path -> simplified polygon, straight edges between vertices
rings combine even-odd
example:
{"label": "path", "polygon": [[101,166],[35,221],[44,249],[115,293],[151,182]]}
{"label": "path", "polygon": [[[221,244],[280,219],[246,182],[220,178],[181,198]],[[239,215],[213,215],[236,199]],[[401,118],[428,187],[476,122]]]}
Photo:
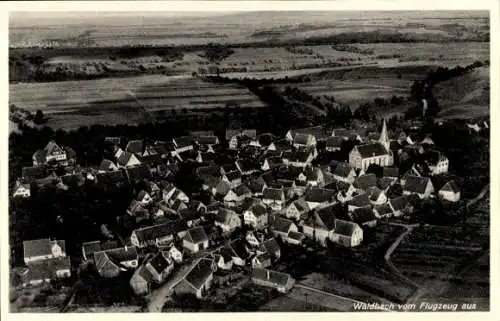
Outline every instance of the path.
{"label": "path", "polygon": [[409,89],[407,88],[397,87],[384,85],[380,85],[367,83],[355,81],[346,80],[342,80],[342,82],[365,86],[369,87],[387,89],[392,89],[403,90],[407,91]]}
{"label": "path", "polygon": [[[299,288],[307,290],[329,296],[334,298],[338,300],[338,299],[342,300],[347,301],[354,304],[358,303],[359,304],[368,304],[368,303],[352,299],[352,298],[341,296],[315,288],[314,288],[300,283],[296,283],[294,287]],[[389,312],[393,312],[394,311],[389,309],[383,308],[381,308],[381,310]]]}

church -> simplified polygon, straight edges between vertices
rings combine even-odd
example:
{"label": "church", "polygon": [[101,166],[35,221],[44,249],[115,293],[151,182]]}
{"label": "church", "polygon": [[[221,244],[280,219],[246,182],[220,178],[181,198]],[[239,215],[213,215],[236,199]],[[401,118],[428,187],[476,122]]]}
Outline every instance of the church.
{"label": "church", "polygon": [[349,154],[349,163],[351,167],[365,171],[372,163],[383,167],[386,166],[392,166],[394,162],[392,151],[390,149],[390,142],[387,131],[386,123],[384,119],[381,133],[378,141],[370,143],[358,145],[353,148]]}

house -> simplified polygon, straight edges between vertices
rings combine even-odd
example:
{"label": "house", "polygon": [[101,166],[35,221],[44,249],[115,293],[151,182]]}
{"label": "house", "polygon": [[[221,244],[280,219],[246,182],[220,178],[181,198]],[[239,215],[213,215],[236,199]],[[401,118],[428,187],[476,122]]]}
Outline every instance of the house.
{"label": "house", "polygon": [[274,188],[268,187],[269,188],[265,188],[263,192],[263,196],[262,200],[265,205],[270,207],[272,210],[276,211],[280,211],[285,203],[285,195],[283,190],[278,188]]}
{"label": "house", "polygon": [[320,168],[316,167],[306,167],[304,173],[303,172],[305,179],[310,186],[322,186],[325,181],[323,173]]}
{"label": "house", "polygon": [[124,152],[120,154],[120,155],[117,159],[117,163],[118,167],[127,168],[136,166],[141,164],[140,160],[133,154],[129,152]]}
{"label": "house", "polygon": [[332,173],[333,174],[333,178],[337,180],[349,183],[353,183],[354,182],[356,177],[356,173],[355,171],[349,164],[345,163],[340,163],[335,166],[335,168]]}
{"label": "house", "polygon": [[32,158],[34,167],[39,166],[55,163],[64,166],[68,165],[68,158],[67,151],[56,143],[54,140],[50,140],[44,148],[38,150],[33,154]]}
{"label": "house", "polygon": [[340,129],[336,129],[332,130],[331,136],[334,137],[338,137],[344,139],[342,140],[362,141],[362,139],[361,135],[354,130],[352,129],[338,128]]}
{"label": "house", "polygon": [[316,140],[314,136],[310,134],[305,134],[297,133],[294,138],[293,141],[293,146],[296,148],[307,148],[312,147],[316,145]]}
{"label": "house", "polygon": [[274,169],[279,167],[283,165],[283,160],[281,156],[282,155],[276,156],[271,156],[267,155],[262,164],[261,169],[262,171],[266,171]]}
{"label": "house", "polygon": [[219,254],[217,254],[213,255],[214,259],[214,263],[216,264],[217,268],[218,269],[228,271],[232,270],[233,265],[232,254],[227,248],[222,248],[219,252]]}
{"label": "house", "polygon": [[180,264],[183,262],[183,254],[176,246],[172,245],[171,245],[168,250],[169,251],[163,251],[167,257],[170,257],[175,263]]}
{"label": "house", "polygon": [[242,175],[250,175],[254,173],[259,171],[258,165],[255,159],[252,160],[248,159],[238,159],[235,163],[236,166],[239,171]]}
{"label": "house", "polygon": [[153,281],[153,276],[149,270],[143,265],[138,268],[134,273],[129,283],[131,287],[136,295],[143,295],[149,293],[150,289],[150,286]]}
{"label": "house", "polygon": [[371,228],[376,226],[377,222],[377,217],[375,213],[372,209],[368,208],[359,208],[354,210],[354,211],[350,213],[353,221],[354,222],[359,225],[363,227],[367,227]]}
{"label": "house", "polygon": [[376,187],[377,183],[377,178],[375,174],[365,174],[358,177],[357,177],[353,184],[353,187],[357,190],[355,191],[361,193],[367,191],[372,187]]}
{"label": "house", "polygon": [[163,200],[170,205],[174,204],[177,200],[178,200],[184,203],[188,203],[189,201],[189,197],[181,190],[172,185],[169,186],[162,191]]}
{"label": "house", "polygon": [[437,151],[431,150],[423,157],[426,157],[426,163],[429,168],[431,172],[431,175],[437,175],[447,173],[449,168],[449,162],[448,158],[441,153]]}
{"label": "house", "polygon": [[81,172],[77,172],[79,173],[75,173],[71,174],[71,173],[60,176],[60,182],[58,186],[65,190],[69,188],[78,188],[82,186],[85,182],[85,179]]}
{"label": "house", "polygon": [[128,141],[126,146],[125,148],[125,152],[137,155],[143,155],[144,149],[144,144],[143,140],[132,140]]}
{"label": "house", "polygon": [[405,177],[405,181],[403,186],[403,195],[409,195],[416,194],[422,199],[430,197],[433,192],[434,192],[434,188],[432,183],[429,177],[421,177],[409,175]]}
{"label": "house", "polygon": [[411,207],[408,200],[408,197],[404,196],[398,196],[400,197],[396,197],[389,200],[388,204],[390,207],[394,216],[400,216],[404,214],[407,210],[411,209]]}
{"label": "house", "polygon": [[349,164],[356,169],[360,169],[364,171],[372,164],[376,164],[383,167],[386,166],[393,166],[393,157],[392,152],[390,149],[390,143],[387,132],[386,124],[384,119],[382,129],[379,140],[378,142],[359,145],[355,146],[349,154]]}
{"label": "house", "polygon": [[288,205],[285,210],[285,216],[290,219],[293,219],[297,221],[301,219],[302,216],[310,211],[310,209],[307,203],[303,198],[299,198],[293,202]]}
{"label": "house", "polygon": [[224,203],[228,205],[229,206],[235,206],[239,205],[247,198],[248,198],[252,197],[252,193],[250,189],[246,186],[242,184],[238,186],[228,191],[228,192],[224,197]]}
{"label": "house", "polygon": [[284,165],[287,165],[297,167],[305,167],[311,165],[311,164],[315,157],[314,154],[315,153],[311,150],[299,150],[295,151],[286,151],[283,153],[282,160]]}
{"label": "house", "polygon": [[128,208],[127,209],[127,214],[136,218],[136,222],[138,222],[149,217],[149,210],[143,205],[138,201],[134,199],[135,200],[132,200]]}
{"label": "house", "polygon": [[336,194],[335,190],[327,189],[325,188],[313,187],[305,192],[304,198],[309,208],[312,209],[323,207],[336,203]]}
{"label": "house", "polygon": [[112,171],[116,171],[118,170],[118,166],[116,165],[111,161],[107,159],[103,159],[103,160],[100,165],[98,171],[99,173],[103,173]]}
{"label": "house", "polygon": [[321,245],[326,246],[326,241],[329,239],[335,228],[336,212],[338,211],[338,207],[330,206],[318,210],[313,213],[302,225],[304,235],[320,243]]}
{"label": "house", "polygon": [[328,137],[326,141],[326,151],[329,152],[336,152],[341,150],[342,144],[345,140],[343,137],[333,136],[332,137]]}
{"label": "house", "polygon": [[242,184],[242,180],[241,173],[238,171],[233,171],[222,175],[222,180],[228,183],[229,184],[229,188],[234,188]]}
{"label": "house", "polygon": [[384,191],[380,189],[377,187],[372,187],[368,188],[367,192],[369,195],[370,203],[373,205],[379,205],[383,204],[387,202],[387,197]]}
{"label": "house", "polygon": [[133,245],[139,248],[143,248],[147,246],[158,246],[162,244],[173,242],[175,238],[182,238],[186,233],[188,228],[185,222],[181,220],[177,220],[163,224],[154,225],[141,228],[133,230],[130,239]]}
{"label": "house", "polygon": [[227,129],[225,137],[229,144],[229,149],[233,149],[233,150],[238,148],[239,140],[245,138],[247,138],[249,143],[252,140],[256,140],[257,137],[256,130],[252,129]]}
{"label": "house", "polygon": [[247,184],[252,194],[252,196],[263,196],[263,192],[266,187],[268,187],[266,181],[261,177],[256,178],[258,179],[250,179]]}
{"label": "house", "polygon": [[384,218],[388,218],[394,215],[394,212],[392,208],[389,203],[384,204],[375,206],[374,205],[373,211],[375,215],[378,219]]}
{"label": "house", "polygon": [[45,178],[48,174],[46,168],[42,166],[38,166],[34,167],[24,167],[22,168],[21,181],[24,183],[30,183],[36,181],[36,180]]}
{"label": "house", "polygon": [[215,218],[215,225],[220,227],[222,229],[223,233],[229,233],[242,226],[242,222],[238,214],[235,212],[231,210],[224,208],[220,208]]}
{"label": "house", "polygon": [[244,240],[238,239],[226,245],[225,244],[225,248],[232,257],[234,264],[241,267],[245,266],[248,261],[250,257],[250,252]]}
{"label": "house", "polygon": [[38,240],[31,240],[23,241],[24,261],[27,264],[43,260],[66,257],[65,246],[65,240],[36,239]]}
{"label": "house", "polygon": [[347,247],[354,247],[358,246],[362,243],[363,239],[363,231],[357,223],[340,220],[337,219],[335,223],[335,229],[331,236],[331,241],[340,245]]}
{"label": "house", "polygon": [[394,178],[396,179],[399,178],[399,169],[396,167],[383,167],[383,172],[382,172],[383,177]]}
{"label": "house", "polygon": [[188,227],[191,227],[196,226],[201,222],[202,218],[202,213],[198,210],[191,208],[187,207],[184,202],[183,204],[182,202],[178,205],[182,204],[184,208],[178,211],[178,215],[181,220],[185,221]]}
{"label": "house", "polygon": [[291,142],[295,139],[297,135],[311,135],[314,139],[316,141],[322,141],[326,140],[329,135],[326,131],[322,126],[315,126],[313,127],[299,128],[290,130],[286,133],[285,138],[287,140]]}
{"label": "house", "polygon": [[275,238],[270,238],[270,239],[263,241],[260,245],[258,251],[262,253],[268,253],[270,256],[272,262],[275,262],[279,260],[281,256],[281,249],[277,242]]}
{"label": "house", "polygon": [[253,268],[252,273],[252,282],[259,285],[273,288],[277,289],[280,293],[285,293],[292,289],[296,281],[288,274],[283,273],[267,269],[257,268]]}
{"label": "house", "polygon": [[180,282],[175,286],[174,291],[177,294],[189,293],[193,294],[198,298],[203,298],[205,294],[210,288],[212,284],[214,271],[214,264],[212,260],[206,259],[201,259],[184,277],[181,282]]}
{"label": "house", "polygon": [[348,206],[348,210],[349,212],[353,211],[358,208],[362,208],[371,207],[370,194],[369,192],[364,192],[366,193],[359,194],[353,197],[352,198],[352,199],[347,202]]}
{"label": "house", "polygon": [[25,198],[29,198],[31,194],[31,188],[29,183],[24,183],[17,179],[14,188],[14,190],[12,195],[14,198],[18,197]]}
{"label": "house", "polygon": [[441,199],[451,202],[458,202],[460,199],[461,193],[459,188],[455,181],[449,181],[439,190],[438,194]]}
{"label": "house", "polygon": [[171,274],[174,268],[174,263],[172,259],[171,259],[162,252],[159,252],[151,258],[145,265],[146,269],[151,273],[153,281],[159,284],[164,282],[167,277]]}
{"label": "house", "polygon": [[269,227],[275,237],[282,237],[280,238],[286,239],[290,231],[298,232],[298,228],[296,224],[292,221],[275,215],[270,215],[269,218]]}
{"label": "house", "polygon": [[187,231],[183,239],[183,247],[191,252],[196,253],[207,248],[209,244],[209,240],[207,235],[203,227],[199,226]]}
{"label": "house", "polygon": [[67,278],[71,276],[71,266],[70,262],[69,257],[61,257],[57,258],[53,258],[37,261],[32,262],[28,264],[28,267],[24,275],[22,275],[22,284],[24,287],[37,285],[50,282],[51,280]]}
{"label": "house", "polygon": [[111,249],[118,248],[119,247],[118,242],[114,241],[103,242],[97,241],[92,241],[88,242],[84,242],[82,245],[82,254],[84,261],[90,262],[94,262],[94,253],[97,252]]}
{"label": "house", "polygon": [[183,153],[194,149],[194,140],[192,136],[183,136],[181,137],[175,138],[173,139],[173,143],[175,147],[175,153],[179,155]]}
{"label": "house", "polygon": [[391,186],[393,186],[398,180],[397,178],[389,177],[383,177],[378,180],[377,185],[378,188],[385,192],[387,192]]}
{"label": "house", "polygon": [[237,166],[236,165],[235,161],[234,163],[227,163],[221,166],[220,166],[219,170],[221,175],[225,175],[231,172],[237,172],[239,171]]}
{"label": "house", "polygon": [[266,208],[261,202],[253,204],[247,209],[243,212],[243,216],[244,224],[252,227],[256,229],[265,229],[268,224],[268,212]]}
{"label": "house", "polygon": [[260,268],[262,269],[270,267],[272,263],[271,256],[268,252],[264,252],[262,253],[258,253],[252,258],[251,262],[252,268]]}
{"label": "house", "polygon": [[124,172],[120,171],[112,171],[114,172],[100,173],[96,174],[94,181],[95,181],[96,185],[103,189],[107,191],[115,189],[115,190],[122,185],[126,183],[127,179],[125,176]]}
{"label": "house", "polygon": [[121,272],[129,269],[133,269],[137,268],[138,264],[138,257],[137,248],[134,246],[130,247],[126,246],[117,248],[94,252],[94,263],[96,267],[97,271],[101,277],[108,278],[113,278],[118,276]]}
{"label": "house", "polygon": [[195,139],[197,144],[204,149],[208,150],[212,149],[212,153],[213,151],[212,147],[219,144],[219,139],[217,136],[213,135],[202,135],[204,136],[199,136]]}

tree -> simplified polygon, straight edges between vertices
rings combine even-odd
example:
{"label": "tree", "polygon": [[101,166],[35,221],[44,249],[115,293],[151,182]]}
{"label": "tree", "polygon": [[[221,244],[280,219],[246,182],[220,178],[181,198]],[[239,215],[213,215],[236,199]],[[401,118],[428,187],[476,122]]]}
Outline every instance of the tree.
{"label": "tree", "polygon": [[46,122],[46,120],[42,111],[41,110],[37,110],[35,115],[34,120],[35,124],[42,124]]}

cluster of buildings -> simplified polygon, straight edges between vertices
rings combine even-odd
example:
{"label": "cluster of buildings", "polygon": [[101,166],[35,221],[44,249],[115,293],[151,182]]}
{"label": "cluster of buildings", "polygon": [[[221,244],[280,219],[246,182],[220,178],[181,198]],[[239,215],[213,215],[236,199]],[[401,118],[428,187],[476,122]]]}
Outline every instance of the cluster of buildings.
{"label": "cluster of buildings", "polygon": [[[66,167],[74,157],[52,140],[33,156],[33,166],[24,169],[13,196],[28,197],[31,184],[54,184],[64,189],[91,181],[107,190],[129,183],[143,185],[123,215],[136,225],[125,244],[95,240],[82,240],[82,260],[95,266],[102,278],[113,278],[125,271],[135,271],[129,283],[137,294],[145,294],[164,283],[186,262],[186,256],[195,260],[188,272],[175,285],[175,291],[192,293],[201,298],[216,279],[226,277],[235,269],[249,269],[253,282],[286,292],[295,282],[290,275],[273,270],[273,265],[279,261],[282,246],[303,246],[307,240],[326,247],[329,242],[346,247],[356,247],[363,243],[363,231],[375,226],[380,219],[411,214],[415,201],[435,197],[452,202],[460,200],[460,190],[452,180],[437,186],[434,178],[448,172],[449,162],[428,136],[419,140],[412,134],[399,131],[389,134],[384,120],[381,131],[371,131],[365,127],[350,129],[326,129],[321,126],[291,130],[282,138],[267,133],[259,134],[254,130],[227,130],[225,138],[219,138],[212,132],[194,132],[167,142],[136,140],[124,142],[119,137],[106,137],[106,141],[112,149],[113,157],[103,160],[99,167],[75,169],[61,176],[50,173],[46,165],[56,163]],[[35,284],[53,278],[70,276],[69,262],[64,251],[64,242],[45,239],[25,241],[24,246],[28,277],[26,284]],[[206,196],[204,201],[183,191],[173,183],[176,170],[184,161],[196,164],[193,175],[199,183],[198,192]],[[333,160],[335,153],[345,148],[347,142],[353,142],[354,146],[345,160]],[[408,170],[400,171],[399,162],[413,160]],[[322,164],[320,159],[330,159]]]}

